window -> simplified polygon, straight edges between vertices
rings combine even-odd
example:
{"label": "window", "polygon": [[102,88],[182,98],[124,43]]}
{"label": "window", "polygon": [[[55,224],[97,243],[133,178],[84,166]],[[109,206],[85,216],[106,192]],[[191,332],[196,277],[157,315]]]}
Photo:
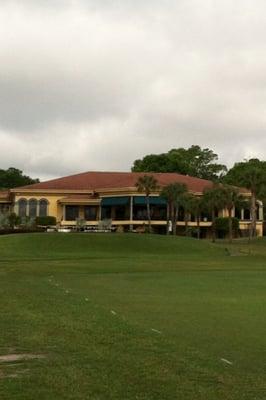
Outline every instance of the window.
{"label": "window", "polygon": [[107,219],[111,219],[111,207],[105,206],[103,206],[101,210],[101,218],[102,220]]}
{"label": "window", "polygon": [[167,211],[165,206],[151,206],[151,219],[154,220],[166,220],[166,215]]}
{"label": "window", "polygon": [[211,217],[210,213],[206,212],[202,212],[200,216],[201,220],[201,221],[205,222],[213,220],[212,219],[212,215]]}
{"label": "window", "polygon": [[237,207],[235,209],[235,217],[239,219],[240,221],[242,216],[242,212],[241,208]]}
{"label": "window", "polygon": [[20,199],[18,202],[18,215],[21,217],[26,217],[27,211],[27,201],[24,199]]}
{"label": "window", "polygon": [[89,221],[95,221],[97,218],[97,208],[94,206],[85,206],[84,209],[84,215],[86,220]]}
{"label": "window", "polygon": [[260,209],[259,211],[259,205],[256,205],[256,219],[259,220],[260,220],[260,211],[259,213]]}
{"label": "window", "polygon": [[66,205],[65,210],[65,217],[66,221],[76,221],[76,220],[79,216],[79,206],[76,206]]}
{"label": "window", "polygon": [[127,211],[129,211],[127,207],[125,206],[116,206],[115,209],[115,219],[118,220],[124,220],[129,219],[129,214],[128,216],[129,212]]}
{"label": "window", "polygon": [[250,220],[251,216],[250,213],[250,209],[247,209],[247,207],[244,211],[244,220]]}
{"label": "window", "polygon": [[184,221],[185,219],[185,212],[184,207],[180,206],[178,210],[178,221]]}
{"label": "window", "polygon": [[37,214],[37,200],[35,199],[30,199],[29,202],[29,217],[32,218],[36,218]]}
{"label": "window", "polygon": [[39,203],[39,216],[42,217],[46,217],[48,213],[48,201],[45,199],[41,199]]}

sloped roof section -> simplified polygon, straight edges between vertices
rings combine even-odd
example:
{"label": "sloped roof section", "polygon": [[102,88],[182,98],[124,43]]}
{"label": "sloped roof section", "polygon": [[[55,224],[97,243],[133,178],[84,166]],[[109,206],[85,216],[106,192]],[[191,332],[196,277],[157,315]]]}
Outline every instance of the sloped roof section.
{"label": "sloped roof section", "polygon": [[7,202],[7,203],[11,201],[10,194],[10,192],[8,191],[0,191],[0,202],[2,203]]}
{"label": "sloped roof section", "polygon": [[200,193],[206,188],[210,187],[214,184],[210,181],[175,173],[147,173],[125,172],[87,172],[51,180],[22,187],[15,189],[19,190],[25,189],[30,190],[71,190],[82,191],[89,190],[96,191],[100,189],[134,188],[139,177],[145,175],[152,175],[157,179],[159,186],[163,187],[171,183],[177,182],[186,184],[189,191]]}

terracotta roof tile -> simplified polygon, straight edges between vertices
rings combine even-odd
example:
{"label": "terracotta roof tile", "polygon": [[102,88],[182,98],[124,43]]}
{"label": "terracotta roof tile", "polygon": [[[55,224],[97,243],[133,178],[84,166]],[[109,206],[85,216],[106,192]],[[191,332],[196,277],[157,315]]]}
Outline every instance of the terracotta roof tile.
{"label": "terracotta roof tile", "polygon": [[8,191],[0,191],[0,199],[1,201],[5,201],[9,202],[10,200],[10,192]]}
{"label": "terracotta roof tile", "polygon": [[147,173],[125,172],[86,172],[69,176],[30,185],[18,188],[19,190],[23,189],[62,190],[89,190],[110,189],[135,187],[136,182],[140,176],[147,174],[152,175],[156,178],[160,186],[165,186],[171,183],[178,182],[186,184],[189,190],[195,192],[202,192],[204,189],[213,185],[214,184],[210,181],[175,173]]}

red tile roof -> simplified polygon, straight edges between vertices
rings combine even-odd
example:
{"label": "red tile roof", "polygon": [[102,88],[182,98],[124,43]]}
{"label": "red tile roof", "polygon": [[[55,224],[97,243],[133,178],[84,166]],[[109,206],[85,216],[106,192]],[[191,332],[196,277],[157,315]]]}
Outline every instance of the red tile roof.
{"label": "red tile roof", "polygon": [[157,179],[158,183],[161,187],[176,182],[187,184],[188,190],[195,192],[202,192],[206,188],[210,187],[214,184],[210,181],[175,173],[147,173],[125,172],[86,172],[69,176],[30,185],[18,188],[16,190],[26,189],[47,190],[74,190],[78,191],[89,190],[96,191],[100,189],[106,189],[131,188],[135,187],[137,181],[140,176],[147,175],[152,175]]}
{"label": "red tile roof", "polygon": [[0,200],[1,202],[5,201],[10,202],[10,192],[8,191],[0,191]]}

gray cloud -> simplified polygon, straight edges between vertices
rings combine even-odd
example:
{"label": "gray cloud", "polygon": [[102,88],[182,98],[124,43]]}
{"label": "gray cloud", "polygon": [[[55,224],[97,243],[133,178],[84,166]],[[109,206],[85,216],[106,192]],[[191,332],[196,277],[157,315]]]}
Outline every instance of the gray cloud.
{"label": "gray cloud", "polygon": [[266,33],[266,5],[262,0],[220,1],[216,0],[144,1],[77,1],[5,0],[0,4],[0,154],[3,167],[16,166],[35,176],[46,178],[89,169],[128,170],[134,160],[148,153],[166,151],[171,148],[196,144],[212,148],[220,154],[222,161],[230,164],[236,160],[256,156],[265,158],[266,98],[266,60],[264,41]]}

